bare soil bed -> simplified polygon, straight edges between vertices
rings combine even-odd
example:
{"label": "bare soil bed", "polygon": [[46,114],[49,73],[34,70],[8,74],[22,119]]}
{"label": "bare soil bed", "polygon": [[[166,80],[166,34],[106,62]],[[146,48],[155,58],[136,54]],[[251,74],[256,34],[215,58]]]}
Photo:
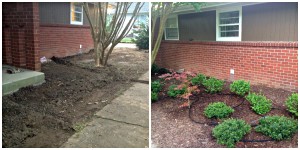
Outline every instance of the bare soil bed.
{"label": "bare soil bed", "polygon": [[[221,94],[207,94],[202,86],[200,89],[200,94],[191,97],[192,103],[190,109],[187,107],[179,107],[186,101],[178,98],[173,99],[167,96],[166,93],[171,83],[167,82],[160,94],[158,102],[152,103],[151,110],[151,122],[152,144],[156,147],[166,147],[171,148],[175,147],[188,148],[223,148],[226,147],[218,144],[211,134],[212,130],[216,123],[220,122],[222,120],[208,119],[203,115],[204,108],[210,103],[213,102],[221,101],[232,107],[235,107],[235,112],[229,117],[243,119],[248,123],[253,125],[258,123],[258,119],[263,117],[253,112],[248,101],[236,95],[230,94],[229,85],[231,84],[227,81]],[[285,90],[270,88],[260,85],[253,86],[252,84],[251,89],[252,92],[263,93],[267,98],[272,100],[273,107],[277,108],[273,109],[265,115],[283,115],[289,117],[295,117],[287,111],[284,105],[284,101],[293,93]],[[235,147],[244,148],[256,148],[260,147],[277,148],[298,148],[298,134],[295,134],[291,139],[282,141],[254,142],[238,142]],[[243,140],[270,140],[270,138],[254,131],[253,127],[251,132],[245,136]]]}
{"label": "bare soil bed", "polygon": [[2,97],[2,147],[59,147],[73,134],[84,127],[85,123],[91,119],[96,111],[100,110],[115,98],[132,85],[133,81],[143,74],[148,71],[148,53],[131,49],[118,49],[113,52],[109,60],[108,67],[98,68],[93,68],[93,58],[91,53],[60,59],[63,63],[50,62],[42,65],[42,70],[45,74],[46,83],[39,86],[22,88],[17,92],[11,95]]}

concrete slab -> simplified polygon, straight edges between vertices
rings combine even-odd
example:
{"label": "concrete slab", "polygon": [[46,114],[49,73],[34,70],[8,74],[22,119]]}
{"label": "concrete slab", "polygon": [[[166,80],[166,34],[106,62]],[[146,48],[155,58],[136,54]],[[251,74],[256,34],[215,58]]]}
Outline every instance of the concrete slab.
{"label": "concrete slab", "polygon": [[17,91],[20,88],[28,86],[33,85],[33,86],[41,84],[45,82],[45,77],[44,73],[40,72],[33,71],[25,69],[21,69],[21,72],[16,73],[14,74],[10,74],[6,73],[6,68],[9,67],[5,65],[2,69],[2,93],[3,95],[7,95]]}
{"label": "concrete slab", "polygon": [[146,128],[138,126],[134,126],[132,125],[105,119],[96,119],[91,122],[79,133],[75,133],[67,142],[62,145],[63,148],[143,148],[147,147],[148,143],[148,133],[149,128]]}
{"label": "concrete slab", "polygon": [[[71,137],[68,140],[62,147],[79,148],[119,148],[143,148],[148,147],[149,135],[149,84],[136,83],[121,95],[113,100],[112,103],[106,106],[101,110],[95,114],[95,118],[81,131],[75,134]],[[148,80],[149,73],[145,73],[139,80]]]}

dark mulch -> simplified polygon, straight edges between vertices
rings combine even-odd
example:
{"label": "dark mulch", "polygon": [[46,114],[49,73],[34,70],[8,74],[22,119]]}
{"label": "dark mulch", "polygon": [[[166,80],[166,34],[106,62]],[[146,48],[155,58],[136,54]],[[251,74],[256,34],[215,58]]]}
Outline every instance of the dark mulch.
{"label": "dark mulch", "polygon": [[81,126],[91,119],[96,111],[100,110],[133,84],[131,80],[136,79],[141,75],[148,71],[148,54],[140,51],[129,50],[115,51],[110,58],[108,67],[98,68],[93,68],[93,62],[88,61],[88,63],[83,61],[93,59],[92,54],[84,54],[79,56],[75,56],[62,59],[60,62],[68,62],[66,63],[57,63],[51,62],[42,65],[42,70],[45,74],[46,83],[39,86],[22,88],[17,92],[11,95],[2,97],[2,147],[60,147],[75,131],[77,125]]}
{"label": "dark mulch", "polygon": [[[206,118],[203,114],[204,109],[209,103],[214,102],[221,101],[232,107],[235,107],[235,112],[229,117],[242,119],[251,124],[257,124],[258,119],[262,117],[251,110],[249,102],[236,95],[230,94],[229,86],[231,82],[227,82],[224,86],[223,94],[208,94],[204,92],[204,88],[200,88],[201,93],[191,98],[192,102],[193,102],[190,111],[188,107],[180,108],[179,106],[183,104],[185,101],[178,98],[174,99],[166,96],[167,87],[174,83],[174,81],[170,81],[165,84],[163,91],[160,94],[158,102],[153,103],[151,107],[152,137],[152,144],[157,147],[191,147],[195,148],[198,147],[202,148],[225,147],[216,143],[216,139],[212,137],[211,133],[215,123],[223,121],[222,120],[210,119]],[[294,117],[286,109],[284,102],[292,92],[280,89],[269,88],[261,85],[251,86],[251,91],[254,92],[263,93],[267,98],[272,100],[273,106],[277,109],[273,109],[265,115],[283,115],[289,117]],[[298,147],[298,134],[295,134],[290,140],[261,142],[239,142],[235,145],[240,148],[251,147],[276,147],[281,148]],[[253,128],[251,132],[244,137],[244,140],[267,140],[271,138],[255,132]]]}

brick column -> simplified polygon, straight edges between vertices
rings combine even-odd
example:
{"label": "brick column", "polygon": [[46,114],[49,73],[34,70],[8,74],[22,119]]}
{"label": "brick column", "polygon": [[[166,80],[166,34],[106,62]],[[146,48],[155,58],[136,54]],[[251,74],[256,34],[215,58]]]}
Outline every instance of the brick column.
{"label": "brick column", "polygon": [[41,70],[41,65],[39,61],[39,14],[38,3],[25,2],[19,3],[8,3],[4,2],[3,5],[3,63],[15,66],[39,71]]}

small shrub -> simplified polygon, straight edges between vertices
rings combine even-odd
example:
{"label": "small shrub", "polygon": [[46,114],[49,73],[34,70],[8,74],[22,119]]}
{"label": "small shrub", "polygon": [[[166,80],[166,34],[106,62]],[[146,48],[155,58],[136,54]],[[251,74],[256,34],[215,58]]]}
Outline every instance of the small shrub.
{"label": "small shrub", "polygon": [[173,97],[173,98],[179,96],[177,95],[181,95],[184,94],[187,88],[185,87],[179,87],[175,85],[171,85],[169,88],[168,93],[167,91],[168,96]]}
{"label": "small shrub", "polygon": [[151,74],[159,73],[158,72],[160,68],[155,64],[152,64],[151,70]]}
{"label": "small shrub", "polygon": [[217,78],[212,78],[205,80],[203,83],[204,87],[205,85],[206,91],[207,92],[212,94],[213,93],[221,92],[223,88],[224,82],[224,81],[216,79]]}
{"label": "small shrub", "polygon": [[268,100],[265,96],[256,94],[255,93],[251,93],[247,95],[246,99],[250,102],[251,106],[252,109],[258,114],[264,114],[269,112],[272,108],[272,104],[271,100]]}
{"label": "small shrub", "polygon": [[154,102],[158,100],[158,93],[152,92],[151,93],[151,101]]}
{"label": "small shrub", "polygon": [[145,23],[143,23],[139,24],[139,28],[138,29],[134,29],[133,32],[137,36],[135,40],[133,40],[134,44],[135,42],[138,48],[139,46],[139,49],[149,49],[149,27],[147,22]]}
{"label": "small shrub", "polygon": [[228,147],[235,147],[235,143],[241,140],[246,134],[250,132],[251,126],[244,121],[245,120],[235,119],[228,119],[223,122],[215,127],[212,131],[213,136],[217,139],[217,143],[224,145],[225,145]]}
{"label": "small shrub", "polygon": [[162,88],[162,84],[158,81],[155,81],[151,82],[151,91],[156,93],[160,92]]}
{"label": "small shrub", "polygon": [[290,138],[294,133],[296,133],[298,128],[298,124],[296,120],[282,116],[266,116],[268,117],[261,118],[259,121],[259,125],[255,127],[255,131],[263,133],[263,134],[271,137],[272,139],[277,140],[281,140]]}
{"label": "small shrub", "polygon": [[285,103],[286,107],[287,105],[288,111],[289,111],[295,115],[298,116],[298,95],[299,94],[295,93],[293,94],[289,97],[288,98]]}
{"label": "small shrub", "polygon": [[226,103],[220,102],[214,102],[216,103],[212,103],[207,106],[204,111],[204,115],[209,118],[215,117],[218,118],[225,118],[229,116],[230,114],[234,112],[234,109],[233,109],[225,104]]}
{"label": "small shrub", "polygon": [[200,86],[206,79],[206,76],[202,74],[198,74],[197,76],[191,79],[191,81],[192,85],[196,85]]}
{"label": "small shrub", "polygon": [[230,88],[231,92],[232,92],[238,95],[243,96],[250,91],[250,83],[243,80],[236,80],[238,81],[234,81],[230,86]]}

